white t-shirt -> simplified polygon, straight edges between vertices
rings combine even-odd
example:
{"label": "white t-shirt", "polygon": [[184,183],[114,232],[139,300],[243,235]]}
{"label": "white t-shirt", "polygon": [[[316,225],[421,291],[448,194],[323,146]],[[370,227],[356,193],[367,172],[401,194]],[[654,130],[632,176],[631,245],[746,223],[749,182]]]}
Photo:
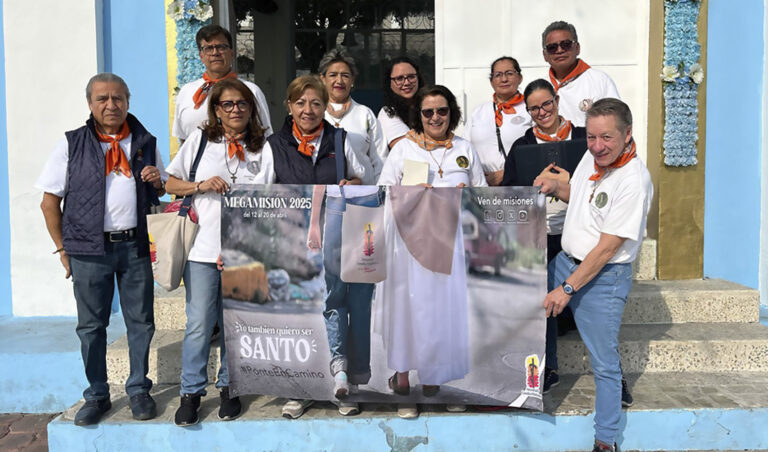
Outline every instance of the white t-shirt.
{"label": "white t-shirt", "polygon": [[[358,159],[356,153],[352,150],[349,135],[346,136],[344,146],[347,174],[348,178],[358,178],[362,179],[365,173],[364,167]],[[264,154],[262,168],[264,181],[258,183],[270,184],[276,182],[276,176],[274,162],[274,155],[269,142],[264,143],[263,154]],[[312,156],[313,164],[316,162],[323,136],[324,130],[317,137],[308,143],[314,147]],[[301,141],[294,137],[297,143]]]}
{"label": "white t-shirt", "polygon": [[[385,139],[385,143],[388,145],[394,140],[405,135],[411,128],[397,116],[389,116],[383,107],[378,113],[377,118],[381,126],[383,134]],[[386,155],[381,157],[386,158]]]}
{"label": "white t-shirt", "polygon": [[582,260],[598,244],[601,233],[627,238],[608,263],[630,263],[635,260],[642,240],[653,195],[653,188],[648,170],[643,162],[637,156],[622,167],[610,170],[597,182],[588,179],[595,172],[593,155],[587,150],[572,176],[569,206],[566,215],[562,240],[563,250],[572,257]]}
{"label": "white t-shirt", "polygon": [[[225,138],[219,143],[208,141],[196,172],[195,181],[200,182],[218,176],[231,185],[233,172],[236,178],[235,184],[264,184],[263,152],[252,153],[245,149],[245,161],[241,161],[235,156],[229,158]],[[209,192],[193,195],[193,207],[199,216],[199,228],[188,258],[190,261],[211,263],[215,263],[221,251],[220,230],[221,204],[221,195],[210,190]],[[182,180],[188,181],[191,168],[200,144],[202,131],[198,129],[194,131],[184,143],[167,169],[168,174]]]}
{"label": "white t-shirt", "polygon": [[[106,177],[106,182],[104,221],[104,231],[118,231],[130,229],[137,226],[136,198],[136,182],[134,177],[127,177],[120,173],[110,172]],[[67,191],[67,176],[69,157],[68,141],[65,137],[57,143],[48,159],[44,168],[35,185],[36,188],[59,197],[64,197]],[[121,148],[130,162],[130,158],[132,134],[119,142]],[[156,167],[160,171],[162,180],[167,179],[162,159],[157,148],[155,154]],[[99,142],[104,156],[111,145],[105,142]]]}
{"label": "white t-shirt", "polygon": [[[470,140],[480,159],[483,169],[487,173],[503,170],[505,163],[505,156],[499,151],[498,140],[496,135],[495,108],[494,102],[490,101],[479,106],[475,109],[465,127],[465,138]],[[526,110],[524,101],[514,106],[516,111],[513,115],[502,112],[501,139],[505,154],[508,154],[515,141],[524,135],[525,131],[533,125],[531,118]]]}
{"label": "white t-shirt", "polygon": [[[176,98],[174,121],[172,129],[172,136],[185,140],[208,119],[208,111],[209,95],[198,109],[194,108],[193,96],[198,89],[205,82],[203,78],[185,84],[180,90]],[[273,134],[270,118],[268,106],[265,96],[258,86],[246,80],[239,79],[254,93],[259,110],[259,114],[263,127],[268,128],[265,132],[265,137]]]}
{"label": "white t-shirt", "polygon": [[[347,132],[347,140],[358,159],[364,168],[365,175],[362,179],[363,185],[374,185],[379,176],[383,165],[383,160],[388,152],[381,128],[373,113],[369,108],[350,99],[350,107],[340,121],[326,111],[325,119],[334,126],[342,128]],[[341,109],[341,104],[334,104],[329,104],[336,110]]]}
{"label": "white t-shirt", "polygon": [[589,68],[575,79],[559,89],[557,93],[560,97],[559,104],[559,112],[564,118],[572,121],[573,125],[581,127],[585,127],[586,117],[586,112],[593,103],[600,99],[610,97],[619,99],[619,95],[616,87],[613,81],[606,73],[594,68]]}
{"label": "white t-shirt", "polygon": [[[428,183],[435,187],[455,187],[461,183],[470,186],[488,186],[479,159],[470,142],[458,136],[454,136],[451,148],[439,147],[430,152],[426,151],[411,140],[407,138],[402,139],[392,148],[383,169],[377,185],[401,185],[405,160],[410,160],[429,163]],[[441,178],[438,171],[441,167],[444,172]]]}

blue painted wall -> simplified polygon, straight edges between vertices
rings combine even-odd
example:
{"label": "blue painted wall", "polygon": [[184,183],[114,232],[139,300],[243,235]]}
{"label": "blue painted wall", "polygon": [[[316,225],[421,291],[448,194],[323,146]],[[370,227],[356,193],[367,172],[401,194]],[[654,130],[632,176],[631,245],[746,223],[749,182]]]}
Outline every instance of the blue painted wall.
{"label": "blue painted wall", "polygon": [[727,279],[758,289],[761,212],[762,96],[764,43],[763,16],[764,6],[762,0],[741,0],[737,9],[732,2],[710,1],[708,9],[706,134],[704,249],[704,276]]}
{"label": "blue painted wall", "polygon": [[[4,50],[4,36],[3,21],[0,20],[0,218],[4,218],[0,223],[0,316],[12,315],[12,297],[10,271],[10,225],[8,175],[8,155],[7,136],[6,103],[5,61]],[[3,2],[0,0],[0,19],[3,17]]]}

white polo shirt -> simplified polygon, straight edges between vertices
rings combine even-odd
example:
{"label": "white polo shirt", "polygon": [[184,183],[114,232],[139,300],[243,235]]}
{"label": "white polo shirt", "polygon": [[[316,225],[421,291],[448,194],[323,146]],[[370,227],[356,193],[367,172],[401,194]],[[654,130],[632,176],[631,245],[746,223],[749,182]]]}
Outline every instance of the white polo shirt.
{"label": "white polo shirt", "polygon": [[587,150],[571,178],[571,189],[562,238],[562,248],[568,255],[581,260],[598,244],[601,233],[627,238],[608,263],[630,263],[635,260],[642,240],[653,195],[653,188],[648,170],[643,162],[637,156],[621,168],[611,169],[596,183],[588,178],[595,173],[593,155]]}
{"label": "white polo shirt", "polygon": [[613,81],[606,73],[591,67],[575,79],[559,89],[557,93],[560,97],[559,104],[559,113],[566,119],[570,119],[574,126],[584,127],[586,122],[586,112],[593,103],[598,100],[603,98],[610,97],[620,99],[619,94]]}
{"label": "white polo shirt", "polygon": [[[195,93],[205,81],[202,77],[192,82],[185,84],[180,90],[176,98],[174,121],[172,129],[172,135],[180,139],[185,140],[208,119],[208,109],[209,95],[198,109],[194,109],[194,104],[193,97]],[[265,137],[273,134],[270,118],[268,106],[265,96],[258,86],[246,80],[239,79],[254,93],[259,110],[259,115],[263,126],[267,128],[265,132]]]}
{"label": "white polo shirt", "polygon": [[[342,128],[347,132],[347,140],[352,149],[356,154],[365,171],[362,181],[363,185],[374,185],[378,179],[383,165],[383,160],[388,153],[387,143],[385,142],[381,127],[374,114],[369,108],[350,99],[350,108],[339,121],[326,111],[325,119],[334,126]],[[330,103],[335,110],[341,109],[341,104]]]}
{"label": "white polo shirt", "polygon": [[[490,101],[479,106],[475,109],[466,125],[464,135],[472,144],[480,159],[484,172],[489,173],[504,169],[505,157],[499,150],[498,141],[496,133],[495,112],[494,102]],[[524,135],[525,131],[533,125],[531,118],[526,109],[524,101],[514,106],[516,111],[513,115],[502,112],[502,126],[499,128],[504,151],[507,155],[515,141]]]}
{"label": "white polo shirt", "polygon": [[[127,177],[121,173],[110,172],[106,177],[106,184],[104,218],[104,224],[103,228],[105,232],[127,230],[137,226],[136,195],[136,181],[134,177]],[[69,156],[68,142],[65,136],[56,144],[45,165],[43,171],[36,182],[35,188],[47,193],[63,198],[67,191],[67,179]],[[121,148],[130,162],[130,158],[132,134],[119,142]],[[162,159],[157,148],[155,154],[156,167],[159,171],[163,180],[167,180]],[[99,142],[105,156],[110,146],[109,142]]]}

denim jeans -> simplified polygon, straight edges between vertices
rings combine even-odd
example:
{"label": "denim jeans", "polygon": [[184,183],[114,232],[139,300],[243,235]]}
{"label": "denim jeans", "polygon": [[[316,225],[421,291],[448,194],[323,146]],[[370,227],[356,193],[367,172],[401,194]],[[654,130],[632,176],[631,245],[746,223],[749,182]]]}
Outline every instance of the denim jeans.
{"label": "denim jeans", "polygon": [[221,285],[221,274],[215,263],[207,263],[187,261],[184,272],[183,278],[186,291],[186,312],[187,320],[182,348],[181,394],[192,394],[205,395],[208,381],[207,370],[211,337],[215,325],[218,321],[222,328],[220,343],[220,365],[216,387],[228,386],[228,377],[223,322],[223,311]]}
{"label": "denim jeans", "polygon": [[[595,438],[607,444],[613,444],[616,438],[621,415],[621,382],[622,374],[618,347],[619,343],[618,337],[624,308],[632,283],[631,263],[625,264],[608,264],[586,285],[579,290],[569,301],[580,334],[589,352],[596,388],[595,415]],[[554,261],[555,266],[554,285],[560,285],[578,266],[562,251]]]}
{"label": "denim jeans", "polygon": [[154,299],[152,270],[149,256],[138,257],[136,240],[116,243],[106,242],[104,256],[70,255],[70,262],[78,319],[76,331],[81,343],[81,353],[89,386],[83,393],[84,400],[102,400],[110,397],[107,381],[106,348],[107,335],[105,330],[109,324],[114,288],[116,278],[121,307],[126,327],[129,352],[130,373],[124,387],[129,396],[149,392],[153,382],[147,378],[149,347],[155,330],[153,305]]}
{"label": "denim jeans", "polygon": [[326,294],[324,315],[331,354],[330,370],[332,375],[344,370],[348,375],[348,381],[353,384],[367,384],[370,378],[370,329],[371,301],[374,288],[374,284],[346,283],[340,279],[342,218],[347,203],[360,206],[373,207],[380,205],[379,193],[371,195],[347,199],[329,196],[326,200],[325,223],[323,246],[326,289]]}

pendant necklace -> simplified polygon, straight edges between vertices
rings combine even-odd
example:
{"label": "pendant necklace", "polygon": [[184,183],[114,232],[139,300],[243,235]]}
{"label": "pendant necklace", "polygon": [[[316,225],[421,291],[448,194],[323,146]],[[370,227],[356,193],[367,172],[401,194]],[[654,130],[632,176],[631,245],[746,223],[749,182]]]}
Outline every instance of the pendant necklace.
{"label": "pendant necklace", "polygon": [[438,173],[441,179],[442,177],[443,179],[443,173],[442,165],[444,162],[447,152],[448,148],[445,148],[444,151],[441,161],[438,163],[437,159],[432,155],[433,151],[427,151],[431,157],[438,167]]}
{"label": "pendant necklace", "polygon": [[600,184],[608,177],[611,172],[613,168],[608,168],[599,180],[595,182],[594,186],[589,198],[588,203],[591,203],[595,194],[596,191]]}
{"label": "pendant necklace", "polygon": [[227,156],[229,155],[225,152],[224,154],[225,164],[227,171],[230,175],[233,184],[236,183],[237,176],[236,175],[239,169],[239,160],[235,155],[236,166],[234,171],[230,171]]}

